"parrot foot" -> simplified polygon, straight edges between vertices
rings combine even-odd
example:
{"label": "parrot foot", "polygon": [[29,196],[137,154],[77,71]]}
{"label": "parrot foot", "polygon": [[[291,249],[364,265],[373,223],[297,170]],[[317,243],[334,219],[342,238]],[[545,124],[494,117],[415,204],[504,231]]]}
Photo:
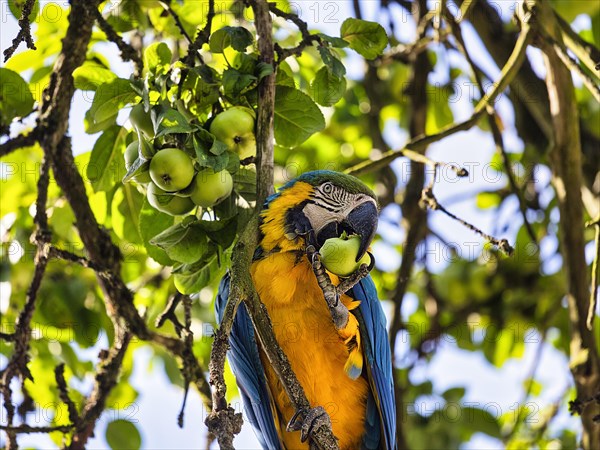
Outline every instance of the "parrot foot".
{"label": "parrot foot", "polygon": [[[311,436],[313,432],[324,426],[328,426],[331,430],[331,421],[329,416],[323,407],[319,406],[308,410],[304,409],[298,410],[293,416],[287,425],[286,431],[290,432],[297,431],[301,431],[301,442],[305,442]],[[302,415],[304,417],[301,422],[297,419]]]}
{"label": "parrot foot", "polygon": [[320,255],[316,250],[314,246],[309,245],[306,250],[310,262],[316,277],[318,284],[322,291],[327,304],[329,308],[332,319],[337,330],[345,328],[348,322],[349,312],[346,306],[339,300],[342,294],[332,282],[324,267],[321,262]]}

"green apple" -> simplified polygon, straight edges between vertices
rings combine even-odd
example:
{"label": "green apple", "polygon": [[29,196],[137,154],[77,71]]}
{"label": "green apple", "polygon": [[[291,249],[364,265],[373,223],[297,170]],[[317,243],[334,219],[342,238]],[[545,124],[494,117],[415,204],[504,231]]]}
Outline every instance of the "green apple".
{"label": "green apple", "polygon": [[131,123],[136,130],[140,130],[146,137],[153,138],[154,136],[154,129],[150,114],[145,112],[143,104],[139,103],[132,108],[130,114],[129,118]]}
{"label": "green apple", "polygon": [[233,187],[233,180],[231,175],[226,169],[215,173],[211,168],[198,173],[194,179],[192,193],[190,199],[197,205],[205,208],[214,206],[222,201],[231,194]]}
{"label": "green apple", "polygon": [[158,210],[171,215],[181,215],[190,212],[195,206],[193,202],[187,197],[181,197],[173,195],[163,190],[153,183],[148,183],[147,195],[148,201],[152,207]]}
{"label": "green apple", "polygon": [[[126,171],[130,168],[139,156],[139,141],[133,141],[128,145],[124,154],[125,163]],[[138,183],[143,184],[147,183],[151,181],[149,171],[146,171],[131,178],[134,181]]]}
{"label": "green apple", "polygon": [[321,256],[321,260],[326,269],[332,273],[343,277],[348,276],[355,272],[363,264],[370,265],[370,256],[367,252],[358,262],[355,262],[361,243],[361,239],[359,235],[346,236],[344,235],[338,238],[333,238],[327,239],[319,251]]}
{"label": "green apple", "polygon": [[211,124],[210,131],[218,140],[226,144],[230,150],[235,151],[239,156],[241,160],[256,155],[256,142],[254,132],[255,119],[249,108],[239,107],[233,107],[217,115]]}
{"label": "green apple", "polygon": [[150,176],[152,180],[157,186],[166,191],[171,192],[178,191],[187,187],[192,182],[194,175],[194,168],[192,159],[182,150],[175,148],[165,148],[157,152],[152,159],[150,163]]}

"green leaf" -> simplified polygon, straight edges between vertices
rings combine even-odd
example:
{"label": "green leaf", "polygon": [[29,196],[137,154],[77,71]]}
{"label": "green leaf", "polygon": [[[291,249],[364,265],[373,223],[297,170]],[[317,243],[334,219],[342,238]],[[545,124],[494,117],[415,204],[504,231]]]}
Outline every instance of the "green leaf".
{"label": "green leaf", "polygon": [[242,92],[256,82],[257,78],[253,75],[248,74],[244,74],[234,69],[231,68],[224,71],[223,76],[223,87],[225,95],[235,97],[239,97]]}
{"label": "green leaf", "polygon": [[245,167],[241,167],[233,177],[234,185],[234,190],[245,199],[250,202],[256,200],[256,171]]}
{"label": "green leaf", "polygon": [[168,228],[151,239],[150,243],[163,249],[172,260],[188,264],[192,264],[200,259],[208,251],[207,242],[207,236],[199,225],[197,219],[192,216],[188,216],[183,221]]}
{"label": "green leaf", "polygon": [[0,126],[4,127],[9,125],[15,117],[21,117],[25,116],[32,111],[34,100],[27,84],[19,74],[7,68],[0,68]]}
{"label": "green leaf", "polygon": [[448,402],[459,403],[465,395],[466,389],[462,387],[454,387],[456,388],[451,388],[442,393],[443,398]]}
{"label": "green leaf", "polygon": [[[190,107],[194,113],[198,116],[200,115],[202,109],[217,102],[219,98],[219,88],[217,83],[204,80],[197,72],[197,69],[189,72],[183,85],[182,94],[181,98],[186,102],[186,106]],[[194,104],[196,110],[194,111],[190,104],[190,102]]]}
{"label": "green leaf", "polygon": [[112,81],[118,77],[113,72],[97,62],[88,60],[81,66],[75,69],[73,73],[75,88],[82,90],[89,90],[94,91],[101,85]]}
{"label": "green leaf", "polygon": [[136,450],[140,448],[142,440],[139,432],[136,426],[131,422],[123,419],[119,419],[111,422],[107,425],[105,437],[111,449],[116,450],[121,450],[125,449],[130,450]]}
{"label": "green leaf", "polygon": [[230,152],[226,151],[228,147],[223,143],[219,141],[209,132],[204,129],[199,129],[193,136],[193,144],[196,155],[196,159],[201,167],[210,167],[216,172],[224,169],[228,165]]}
{"label": "green leaf", "polygon": [[101,122],[117,115],[120,109],[129,103],[137,103],[140,97],[133,88],[129,80],[117,78],[107,83],[104,83],[97,88],[90,110],[90,115],[96,123]]}
{"label": "green leaf", "polygon": [[481,432],[496,438],[501,438],[501,433],[499,424],[496,418],[488,411],[472,407],[463,407],[462,412],[462,417],[464,417],[463,423],[475,432]]}
{"label": "green leaf", "polygon": [[126,129],[117,125],[113,125],[105,131],[97,140],[94,145],[90,158],[86,173],[88,178],[91,182],[94,192],[105,191],[109,191],[116,183],[120,182],[122,177],[126,172],[123,155],[125,148],[125,142],[128,132]]}
{"label": "green leaf", "polygon": [[296,87],[293,75],[293,72],[289,65],[286,61],[282,61],[280,64],[276,73],[276,81],[275,81],[277,85],[281,85],[288,86],[294,88]]}
{"label": "green leaf", "polygon": [[342,98],[346,90],[346,80],[344,77],[338,78],[330,73],[326,65],[317,71],[317,72],[311,86],[313,91],[313,97],[317,103],[323,106],[333,106]]}
{"label": "green leaf", "polygon": [[259,82],[262,78],[263,78],[273,73],[274,69],[272,65],[264,62],[261,62],[257,64],[256,69],[256,76]]}
{"label": "green leaf", "polygon": [[[142,10],[141,5],[146,2],[141,2],[133,0],[124,0],[117,4],[119,6],[115,7],[109,8],[110,14],[107,18],[108,23],[118,32],[126,32],[132,30],[139,30],[147,28],[150,24],[146,13]],[[156,6],[160,6],[157,2]]]}
{"label": "green leaf", "polygon": [[173,262],[164,250],[151,244],[149,240],[174,224],[174,217],[158,211],[151,206],[146,198],[143,204],[140,212],[139,227],[139,231],[148,255],[157,262],[162,265],[168,266],[173,264]]}
{"label": "green leaf", "polygon": [[121,181],[124,183],[126,183],[136,176],[148,171],[150,166],[150,160],[139,156],[131,165],[124,176]]}
{"label": "green leaf", "polygon": [[180,266],[173,270],[174,276],[174,282],[177,289],[184,294],[191,294],[197,292],[206,286],[214,279],[222,277],[225,271],[226,262],[222,260],[224,255],[219,253],[218,247],[213,244],[209,244],[209,252],[200,260],[192,265],[186,264]]}
{"label": "green leaf", "polygon": [[225,249],[232,245],[233,241],[235,240],[237,228],[237,216],[225,220],[211,221],[205,220],[198,222],[198,226],[205,231],[209,239],[219,245],[224,249]]}
{"label": "green leaf", "polygon": [[240,52],[244,52],[248,46],[252,44],[254,39],[250,31],[243,27],[237,27],[225,26],[211,34],[209,42],[210,51],[214,53],[222,53],[224,49],[230,46],[234,49]]}
{"label": "green leaf", "polygon": [[171,108],[165,108],[158,113],[157,120],[158,125],[156,137],[162,136],[167,134],[180,133],[191,133],[193,130],[185,116],[175,109]]}
{"label": "green leaf", "polygon": [[346,73],[345,67],[341,61],[326,47],[320,45],[319,52],[324,63],[328,70],[329,70],[330,74],[338,78],[342,78]]}
{"label": "green leaf", "polygon": [[485,209],[497,207],[500,203],[502,197],[496,192],[481,192],[477,194],[476,201],[477,207],[481,209]]}
{"label": "green leaf", "polygon": [[309,96],[298,90],[287,86],[276,86],[274,128],[275,138],[278,144],[285,147],[294,147],[300,145],[313,134],[325,128],[325,120],[318,106],[311,100]]}
{"label": "green leaf", "polygon": [[113,218],[115,231],[121,235],[126,241],[134,243],[142,243],[141,236],[139,230],[139,219],[145,198],[132,184],[126,184],[122,186],[123,199],[118,206],[118,210],[121,216],[118,224],[117,218]]}
{"label": "green leaf", "polygon": [[154,42],[148,46],[144,52],[144,65],[150,72],[163,74],[168,72],[171,64],[172,52],[166,43],[162,42]]}
{"label": "green leaf", "polygon": [[105,130],[116,123],[116,121],[118,114],[115,114],[100,122],[96,122],[93,118],[90,110],[85,112],[84,121],[84,129],[87,134],[94,134]]}
{"label": "green leaf", "polygon": [[367,59],[373,59],[382,54],[388,43],[388,38],[384,28],[378,23],[352,18],[348,18],[343,23],[341,27],[341,37],[348,42],[351,48]]}
{"label": "green leaf", "polygon": [[332,47],[341,48],[347,47],[349,44],[347,41],[341,38],[337,37],[330,36],[326,34],[322,33],[318,33],[318,34],[324,42],[325,41],[331,45]]}

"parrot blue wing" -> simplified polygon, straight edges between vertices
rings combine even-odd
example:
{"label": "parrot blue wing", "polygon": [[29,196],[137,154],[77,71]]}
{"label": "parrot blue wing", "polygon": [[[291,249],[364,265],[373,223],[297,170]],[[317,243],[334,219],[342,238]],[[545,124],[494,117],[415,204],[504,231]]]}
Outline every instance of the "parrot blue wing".
{"label": "parrot blue wing", "polygon": [[[389,450],[396,450],[396,407],[394,397],[394,392],[391,355],[386,326],[386,319],[378,297],[372,278],[368,276],[359,282],[348,294],[356,300],[360,300],[359,313],[359,325],[362,329],[363,352],[367,363],[367,372],[369,381],[372,387],[371,392],[367,400],[366,431],[363,443],[364,448],[383,448]],[[380,441],[381,433],[384,439]]]}
{"label": "parrot blue wing", "polygon": [[[253,427],[256,435],[264,449],[275,449],[282,448],[276,427],[271,406],[271,399],[267,387],[265,374],[262,365],[252,323],[244,304],[240,304],[238,308],[230,336],[230,349],[228,353],[228,358],[237,382],[243,401],[247,418]],[[217,321],[220,325],[229,294],[230,282],[230,276],[228,272],[221,281],[215,304]]]}

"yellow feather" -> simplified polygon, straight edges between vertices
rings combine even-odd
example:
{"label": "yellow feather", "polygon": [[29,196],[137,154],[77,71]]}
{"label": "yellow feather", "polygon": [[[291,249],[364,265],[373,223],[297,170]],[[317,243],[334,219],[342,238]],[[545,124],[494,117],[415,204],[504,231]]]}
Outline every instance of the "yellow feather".
{"label": "yellow feather", "polygon": [[[365,378],[360,376],[352,378],[348,375],[362,372],[363,358],[360,343],[360,332],[356,318],[350,313],[348,325],[338,332],[333,325],[329,311],[308,260],[304,258],[298,262],[295,253],[274,253],[266,258],[253,263],[251,272],[257,291],[271,318],[276,338],[287,356],[293,369],[301,384],[312,407],[323,406],[330,415],[334,434],[338,437],[341,450],[359,448],[364,430],[367,394],[369,387]],[[280,426],[286,424],[291,418],[295,411],[265,355],[261,351],[261,358],[278,415]],[[308,445],[300,443],[299,432],[288,433],[279,428],[286,449],[307,449]],[[341,300],[350,309],[355,309],[359,303],[344,295]]]}

